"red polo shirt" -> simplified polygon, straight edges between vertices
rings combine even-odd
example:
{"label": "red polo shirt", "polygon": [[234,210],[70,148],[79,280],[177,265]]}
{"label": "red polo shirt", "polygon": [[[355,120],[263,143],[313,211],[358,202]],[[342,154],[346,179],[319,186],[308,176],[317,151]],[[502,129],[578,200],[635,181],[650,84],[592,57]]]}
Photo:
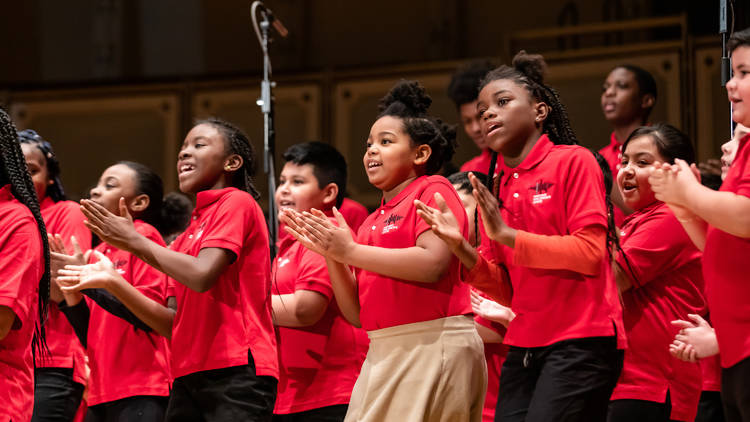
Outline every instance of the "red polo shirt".
{"label": "red polo shirt", "polygon": [[[479,172],[488,176],[491,159],[492,152],[488,147],[482,151],[480,155],[474,157],[468,161],[463,164],[460,168],[460,172]],[[498,157],[498,163],[496,163],[495,175],[497,175],[499,171],[499,162],[502,158]]]}
{"label": "red polo shirt", "polygon": [[[55,304],[50,304],[46,326],[46,340],[50,352],[37,361],[37,367],[73,368],[73,380],[84,385],[86,381],[85,352],[69,322]],[[70,251],[74,250],[69,238],[74,235],[83,252],[91,248],[91,233],[83,223],[85,218],[80,210],[80,205],[72,201],[64,201],[54,202],[50,197],[45,197],[40,204],[41,212],[48,233],[61,235],[65,246]]]}
{"label": "red polo shirt", "polygon": [[[750,356],[750,287],[745,261],[750,254],[750,239],[738,237],[709,226],[703,256],[703,272],[706,282],[706,292],[712,319],[718,340],[722,367],[728,368]],[[739,143],[736,157],[719,191],[730,192],[750,198],[750,135],[746,135]]]}
{"label": "red polo shirt", "polygon": [[348,198],[344,198],[339,209],[340,212],[351,229],[356,233],[361,225],[369,214],[367,208],[363,205],[355,201]]}
{"label": "red polo shirt", "polygon": [[172,369],[175,378],[197,372],[249,364],[248,351],[252,354],[257,375],[278,376],[277,350],[271,312],[270,289],[270,261],[268,231],[262,210],[249,193],[233,188],[199,191],[189,227],[170,245],[173,250],[196,257],[203,248],[220,248],[230,251],[236,257],[207,292],[198,293],[176,281],[175,288],[178,305],[171,342],[173,361]]}
{"label": "red polo shirt", "polygon": [[[139,395],[169,396],[170,377],[168,364],[169,354],[166,339],[154,331],[148,332],[137,329],[131,324],[103,309],[90,299],[86,298],[90,311],[90,318],[87,341],[87,350],[89,358],[90,373],[87,402],[89,406]],[[166,307],[167,277],[130,253],[103,243],[94,248],[111,260],[117,272],[141,293]],[[157,244],[165,245],[161,236],[155,228],[141,220],[134,220],[135,230]]]}
{"label": "red polo shirt", "polygon": [[332,288],[324,257],[305,248],[293,238],[286,238],[279,246],[279,253],[273,262],[272,273],[272,290],[275,295],[291,294],[299,290],[315,291],[325,297],[330,303],[322,319],[312,326],[292,328],[277,326],[276,331],[279,356],[279,382],[274,414],[295,413],[328,406],[348,403],[366,353],[368,341],[364,330],[353,327],[344,319],[334,301]]}
{"label": "red polo shirt", "polygon": [[[622,143],[618,142],[613,131],[610,137],[610,143],[598,151],[605,159],[609,165],[612,173],[614,188],[617,189],[616,184],[616,180],[622,161]],[[615,205],[613,208],[616,227],[622,227],[625,217],[625,215],[621,209]]]}
{"label": "red polo shirt", "polygon": [[633,399],[664,403],[668,392],[672,403],[671,420],[692,421],[695,417],[702,388],[701,367],[696,363],[688,363],[672,357],[668,349],[678,331],[670,322],[679,319],[688,320],[687,314],[705,314],[706,308],[703,292],[704,286],[702,274],[701,253],[694,245],[667,205],[661,202],[656,202],[627,216],[621,232],[621,252],[617,258],[617,264],[632,279],[633,287],[622,294],[625,325],[628,341],[622,373],[611,399]]}
{"label": "red polo shirt", "polygon": [[44,271],[41,236],[35,219],[29,209],[14,198],[8,184],[0,188],[0,268],[0,305],[10,308],[16,316],[14,325],[20,323],[20,327],[13,327],[0,342],[0,420],[27,421],[31,418],[34,400],[34,379],[31,343],[37,318],[38,285]]}
{"label": "red polo shirt", "polygon": [[[537,269],[513,264],[514,249],[499,245],[493,248],[483,248],[502,254],[493,261],[506,263],[513,287],[512,308],[516,316],[509,326],[505,341],[509,345],[521,347],[542,347],[567,339],[615,335],[616,326],[619,347],[625,347],[625,341],[621,307],[608,256],[603,257],[599,274],[590,276],[568,270]],[[507,224],[516,229],[543,235],[569,235],[578,229],[595,225],[607,227],[603,179],[601,171],[592,153],[581,146],[554,145],[546,135],[542,135],[522,163],[513,169],[501,161],[500,196],[502,203],[501,215]],[[482,243],[494,243],[485,236]]]}
{"label": "red polo shirt", "polygon": [[[460,281],[459,262],[454,255],[448,270],[437,283],[423,283],[392,278],[371,271],[357,270],[361,327],[368,331],[400,325],[472,313],[468,286]],[[423,176],[416,179],[388,202],[384,203],[369,216],[360,228],[357,238],[358,243],[387,248],[407,248],[416,246],[417,236],[431,228],[417,215],[413,201],[417,199],[437,209],[433,195],[439,191],[456,217],[464,235],[468,233],[467,218],[462,204],[453,186],[443,176]]]}

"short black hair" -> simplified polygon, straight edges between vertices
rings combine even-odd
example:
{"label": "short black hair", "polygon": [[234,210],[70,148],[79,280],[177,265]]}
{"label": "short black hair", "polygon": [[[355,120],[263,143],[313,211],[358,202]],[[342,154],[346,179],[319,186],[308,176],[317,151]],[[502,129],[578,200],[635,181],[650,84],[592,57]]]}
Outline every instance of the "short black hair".
{"label": "short black hair", "polygon": [[487,73],[496,67],[493,63],[488,60],[476,60],[465,64],[457,69],[453,75],[447,89],[447,95],[455,104],[457,108],[464,104],[470,103],[478,99],[479,87],[480,83]]}
{"label": "short black hair", "polygon": [[731,53],[737,48],[743,46],[750,46],[750,28],[746,28],[746,29],[733,33],[728,40],[727,47],[731,55]]}
{"label": "short black hair", "polygon": [[[461,191],[467,194],[472,194],[473,187],[468,176],[469,172],[459,172],[452,174],[447,178],[450,183],[454,185],[459,185],[456,189],[457,191]],[[472,171],[473,175],[478,179],[480,183],[486,186],[487,182],[487,175],[480,172]]]}
{"label": "short black hair", "polygon": [[313,169],[313,174],[318,182],[318,186],[321,190],[330,183],[335,183],[338,188],[338,192],[335,205],[340,207],[346,193],[347,171],[347,166],[346,161],[343,156],[337,149],[330,145],[322,142],[313,141],[293,145],[286,150],[282,156],[285,161],[298,165],[310,164]]}
{"label": "short black hair", "polygon": [[[654,105],[658,96],[657,84],[652,74],[644,69],[638,66],[630,64],[621,64],[614,67],[612,70],[620,68],[627,70],[633,74],[637,84],[638,84],[639,94],[642,97],[649,94],[654,97]],[[645,115],[643,117],[643,123],[645,123],[653,108],[653,104],[650,108],[645,111]]]}

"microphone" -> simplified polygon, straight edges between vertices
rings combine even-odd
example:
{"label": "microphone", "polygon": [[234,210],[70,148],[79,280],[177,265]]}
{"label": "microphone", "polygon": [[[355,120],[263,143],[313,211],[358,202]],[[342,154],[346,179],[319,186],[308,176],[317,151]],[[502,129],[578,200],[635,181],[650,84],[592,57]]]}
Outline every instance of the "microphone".
{"label": "microphone", "polygon": [[275,17],[272,11],[268,8],[260,1],[255,1],[261,8],[261,12],[265,14],[268,20],[274,28],[279,35],[283,38],[287,37],[289,33],[287,29],[279,19]]}

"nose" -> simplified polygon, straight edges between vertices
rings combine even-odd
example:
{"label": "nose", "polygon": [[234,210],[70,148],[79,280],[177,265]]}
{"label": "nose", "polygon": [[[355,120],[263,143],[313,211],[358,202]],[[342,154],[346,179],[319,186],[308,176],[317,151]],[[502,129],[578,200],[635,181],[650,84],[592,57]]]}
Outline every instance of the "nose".
{"label": "nose", "polygon": [[178,160],[183,160],[191,156],[190,151],[189,153],[188,148],[183,148],[178,154]]}
{"label": "nose", "polygon": [[100,196],[100,191],[98,186],[95,187],[91,189],[89,194],[91,198],[95,198]]}
{"label": "nose", "polygon": [[615,93],[615,89],[614,85],[610,85],[604,89],[603,95],[606,97],[613,96]]}

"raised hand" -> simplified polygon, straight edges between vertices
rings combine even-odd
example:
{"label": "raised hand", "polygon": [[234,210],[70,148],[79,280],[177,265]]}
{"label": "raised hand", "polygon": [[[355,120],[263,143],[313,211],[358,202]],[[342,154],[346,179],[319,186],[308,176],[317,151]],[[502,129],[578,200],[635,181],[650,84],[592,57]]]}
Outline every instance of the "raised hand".
{"label": "raised hand", "polygon": [[675,336],[675,340],[674,344],[683,343],[691,348],[695,350],[695,358],[699,359],[715,355],[719,353],[718,344],[714,330],[705,319],[695,314],[687,314],[691,321],[680,320],[672,321],[673,326],[680,328],[679,333]]}
{"label": "raised hand", "polygon": [[99,204],[90,200],[81,200],[81,209],[87,220],[83,223],[103,241],[119,249],[130,251],[129,246],[137,239],[138,234],[134,227],[133,220],[127,209],[124,197],[119,200],[119,215],[115,215]]}
{"label": "raised hand", "polygon": [[290,234],[306,248],[321,255],[325,256],[325,250],[321,249],[317,243],[312,240],[308,235],[301,220],[301,214],[295,210],[287,209],[282,209],[280,213],[280,220],[284,225],[284,230]]}
{"label": "raised hand", "polygon": [[515,235],[515,230],[511,229],[503,220],[499,209],[499,205],[495,196],[471,173],[469,173],[469,178],[473,188],[472,193],[477,202],[485,231],[489,238],[503,244],[510,246],[514,245]]}
{"label": "raised hand", "polygon": [[83,289],[102,288],[106,288],[120,276],[115,269],[113,263],[105,255],[97,250],[93,251],[98,260],[97,262],[85,265],[68,265],[63,269],[60,270],[57,280],[63,293],[72,292],[78,292]]}
{"label": "raised hand", "polygon": [[440,193],[436,192],[434,196],[435,201],[439,209],[433,208],[416,199],[414,203],[417,209],[417,215],[430,225],[433,233],[443,240],[454,253],[462,245],[464,238],[454,214],[447,205],[444,199]]}
{"label": "raised hand", "polygon": [[663,163],[655,162],[648,180],[657,199],[671,205],[682,207],[686,206],[686,200],[692,187],[700,184],[700,177],[699,172],[695,164],[689,165],[684,160],[676,159],[674,165]]}
{"label": "raised hand", "polygon": [[476,291],[473,288],[470,293],[471,303],[473,312],[477,315],[488,320],[495,321],[500,323],[507,327],[511,321],[515,318],[515,314],[511,309],[500,304],[490,299],[488,299],[482,296]]}

